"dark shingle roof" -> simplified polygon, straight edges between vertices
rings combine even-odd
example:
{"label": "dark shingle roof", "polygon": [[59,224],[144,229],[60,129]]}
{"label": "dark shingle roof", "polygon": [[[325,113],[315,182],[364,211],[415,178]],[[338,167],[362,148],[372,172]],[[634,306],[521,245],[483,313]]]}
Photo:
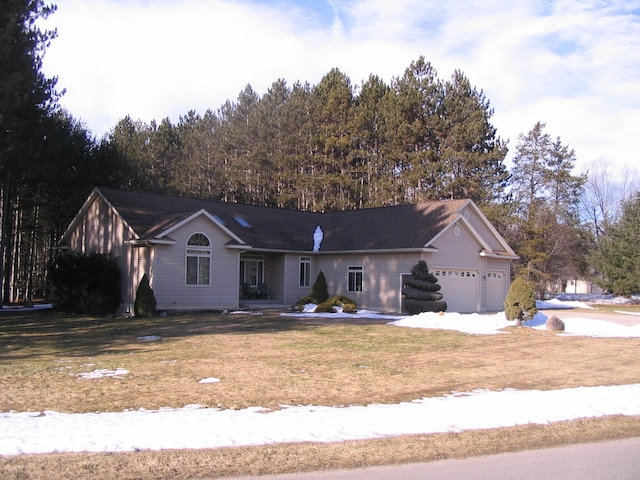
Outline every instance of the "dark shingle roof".
{"label": "dark shingle roof", "polygon": [[[325,213],[318,213],[223,202],[168,195],[102,189],[97,189],[117,211],[141,239],[157,238],[173,226],[202,210],[222,221],[227,229],[255,249],[294,251],[311,251],[313,247],[313,232],[319,224],[325,234],[320,251],[346,251],[392,249],[420,249],[457,218],[458,212],[469,200],[456,200]],[[249,226],[243,226],[235,218],[244,219]]]}
{"label": "dark shingle roof", "polygon": [[423,247],[447,226],[451,224],[458,216],[457,212],[469,201],[466,200],[444,201],[336,212],[326,214],[328,222],[322,249],[332,251],[390,249],[414,249]]}

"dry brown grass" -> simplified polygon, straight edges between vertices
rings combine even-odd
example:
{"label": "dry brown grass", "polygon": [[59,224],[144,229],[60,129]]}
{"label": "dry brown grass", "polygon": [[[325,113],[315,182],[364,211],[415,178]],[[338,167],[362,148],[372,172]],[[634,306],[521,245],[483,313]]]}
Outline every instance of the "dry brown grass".
{"label": "dry brown grass", "polygon": [[[41,313],[0,317],[0,410],[32,411],[53,410],[68,412],[117,411],[128,408],[180,407],[194,403],[225,408],[256,406],[275,408],[283,404],[341,405],[397,402],[479,388],[553,389],[582,386],[640,383],[639,339],[598,339],[568,337],[527,329],[511,329],[508,335],[471,336],[458,333],[393,327],[378,320],[325,321],[284,317],[276,315],[190,315],[150,319],[98,319]],[[46,478],[37,472],[56,472],[56,477],[129,478],[183,478],[251,473],[250,464],[263,474],[274,464],[285,466],[285,471],[428,460],[460,450],[463,455],[496,451],[522,443],[520,428],[488,432],[468,432],[464,434],[405,438],[331,445],[302,445],[187,452],[145,452],[125,454],[23,456],[0,459],[0,472],[8,472],[5,478]],[[603,438],[640,435],[640,420],[624,418],[586,421],[546,427],[526,427],[527,439],[522,448]],[[114,369],[120,367],[132,372],[121,379],[82,380],[75,374],[101,368]],[[197,380],[213,376],[223,380],[216,384],[199,384]],[[139,336],[160,335],[161,341],[139,341]],[[468,437],[464,447],[451,445]],[[116,473],[124,464],[129,473]]]}

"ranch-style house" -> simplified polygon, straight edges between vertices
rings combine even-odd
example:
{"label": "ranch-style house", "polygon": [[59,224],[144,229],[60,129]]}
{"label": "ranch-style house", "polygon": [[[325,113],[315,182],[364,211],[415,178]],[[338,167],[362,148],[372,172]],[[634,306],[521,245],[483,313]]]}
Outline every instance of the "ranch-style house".
{"label": "ranch-style house", "polygon": [[517,256],[472,200],[454,200],[355,210],[319,213],[206,200],[176,196],[95,188],[60,239],[60,248],[78,252],[112,254],[118,261],[122,274],[122,313],[132,312],[136,291],[143,274],[147,274],[160,310],[224,310],[250,306],[256,303],[288,306],[309,294],[311,285],[321,270],[325,275],[330,295],[344,295],[355,299],[358,307],[383,312],[403,312],[402,279],[420,259],[426,261],[431,272],[437,277],[449,311],[460,312],[500,311],[510,283],[510,264]]}

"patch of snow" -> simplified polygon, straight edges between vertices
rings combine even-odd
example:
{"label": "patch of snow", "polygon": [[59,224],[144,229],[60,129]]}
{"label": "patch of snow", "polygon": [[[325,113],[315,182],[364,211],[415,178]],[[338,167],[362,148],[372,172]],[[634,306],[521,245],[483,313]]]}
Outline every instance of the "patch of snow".
{"label": "patch of snow", "polygon": [[97,369],[91,372],[83,373],[76,374],[77,377],[84,379],[93,379],[109,377],[110,378],[122,378],[122,376],[126,375],[130,372],[123,368],[116,368],[115,370],[103,369]]}
{"label": "patch of snow", "polygon": [[217,378],[213,377],[209,377],[207,378],[206,378],[199,380],[199,383],[202,384],[219,383],[221,380]]}
{"label": "patch of snow", "polygon": [[310,303],[303,306],[303,310],[299,312],[292,312],[282,313],[281,316],[300,317],[305,317],[312,318],[322,314],[322,318],[337,319],[351,318],[394,319],[406,318],[406,315],[390,315],[371,310],[361,309],[354,313],[344,313],[341,307],[335,307],[336,313],[325,313],[319,314],[314,312],[317,304]]}
{"label": "patch of snow", "polygon": [[146,341],[156,341],[161,340],[161,337],[160,337],[156,335],[150,335],[146,336],[142,336],[137,338],[137,340]]}

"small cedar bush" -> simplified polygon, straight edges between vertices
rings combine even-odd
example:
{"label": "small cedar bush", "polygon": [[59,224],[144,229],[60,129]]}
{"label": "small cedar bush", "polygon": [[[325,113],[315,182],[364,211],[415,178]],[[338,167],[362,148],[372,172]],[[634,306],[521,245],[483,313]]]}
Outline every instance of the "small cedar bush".
{"label": "small cedar bush", "polygon": [[329,298],[328,288],[326,280],[324,273],[320,271],[311,289],[309,296],[313,301],[313,303],[320,304],[328,300]]}
{"label": "small cedar bush", "polygon": [[141,280],[137,290],[134,305],[134,313],[136,317],[152,316],[156,314],[156,299],[153,290],[150,286],[147,274],[145,273]]}
{"label": "small cedar bush", "polygon": [[508,320],[517,320],[517,325],[521,325],[523,321],[532,319],[537,312],[536,302],[534,289],[527,280],[520,276],[515,279],[511,285],[504,302],[505,310],[505,315]]}

